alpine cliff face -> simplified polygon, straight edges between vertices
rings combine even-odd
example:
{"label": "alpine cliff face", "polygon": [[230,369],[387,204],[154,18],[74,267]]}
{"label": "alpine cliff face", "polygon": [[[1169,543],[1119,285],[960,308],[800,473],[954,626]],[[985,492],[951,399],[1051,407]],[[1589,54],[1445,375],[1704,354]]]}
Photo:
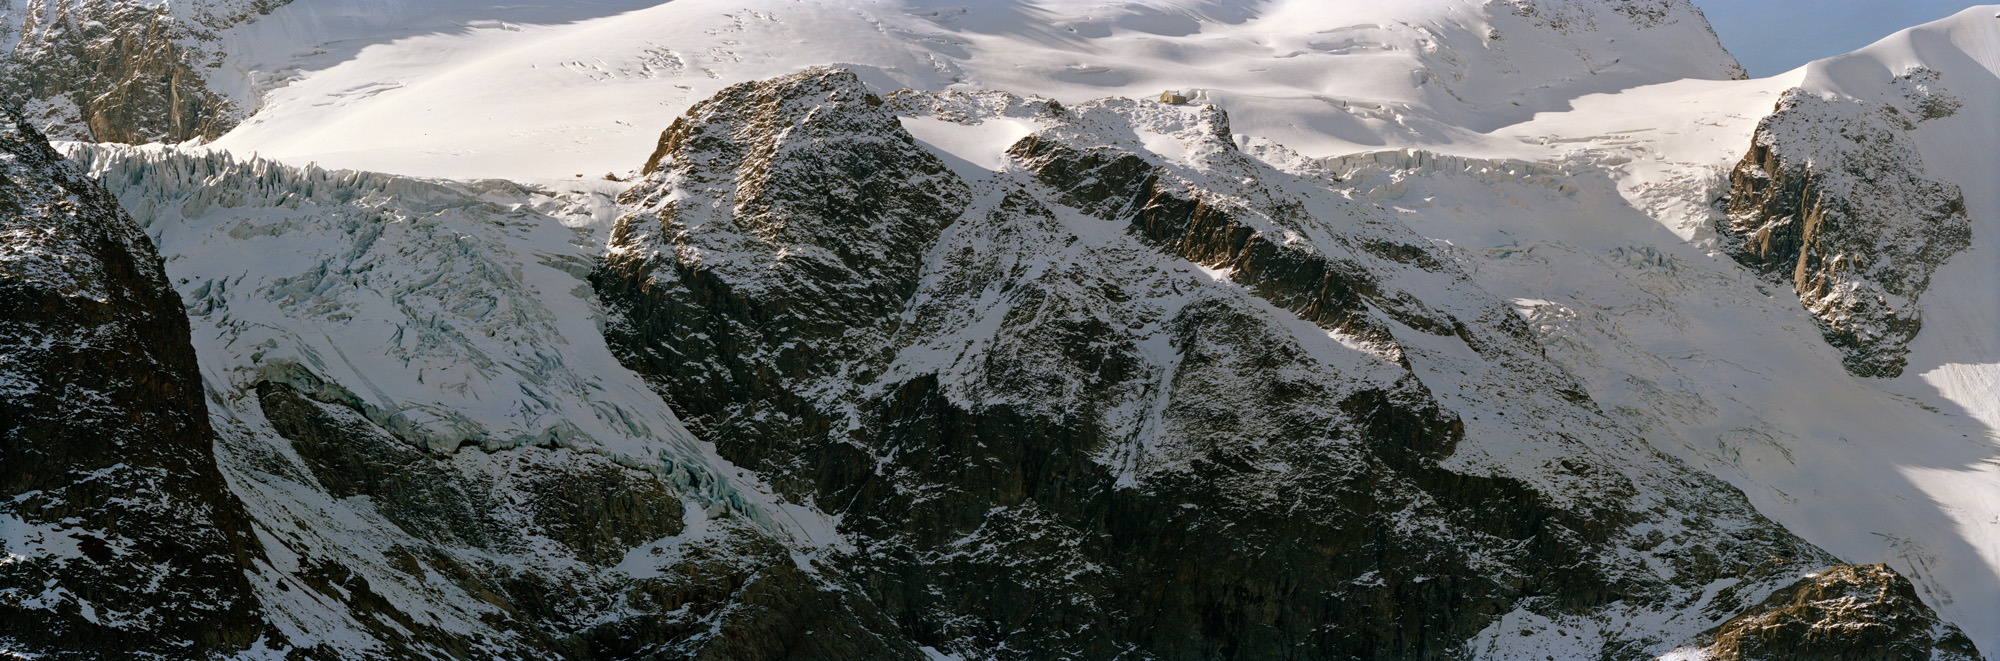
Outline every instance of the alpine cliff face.
{"label": "alpine cliff face", "polygon": [[[1726,488],[1622,438],[1533,346],[1520,319],[1384,213],[1345,201],[1330,174],[1279,171],[1238,151],[1219,111],[1116,100],[1069,106],[994,92],[874,96],[848,71],[822,69],[733,87],[674,122],[626,204],[595,286],[617,316],[606,332],[613,346],[728,460],[763,474],[784,496],[835,515],[849,547],[836,564],[917,643],[977,658],[1109,657],[1440,658],[1523,649],[1525,617],[1587,624],[1638,610],[1690,623],[1727,616],[1829,557],[1761,519]],[[1514,391],[1529,434],[1485,441],[1472,461],[1461,417],[1439,405],[1408,353],[1454,344],[1477,387]],[[1010,146],[996,169],[945,162],[903,127],[976,132],[983,124],[1039,127]],[[1690,636],[1672,627],[1597,629],[1594,655],[1635,656]]]}
{"label": "alpine cliff face", "polygon": [[29,121],[55,138],[138,144],[218,138],[248,111],[212,90],[207,80],[222,63],[215,45],[219,31],[247,22],[290,0],[202,0],[186,3],[151,0],[24,0],[0,9],[0,90],[22,105]]}
{"label": "alpine cliff face", "polygon": [[0,554],[0,648],[22,655],[146,654],[209,659],[245,649],[263,637],[266,626],[245,575],[263,559],[244,508],[216,467],[212,432],[185,315],[152,243],[101,186],[58,153],[12,108],[0,128]]}
{"label": "alpine cliff face", "polygon": [[[499,181],[478,186],[237,161],[225,155],[78,145],[75,153],[174,255],[218,441],[214,460],[259,527],[265,561],[254,568],[252,588],[272,632],[264,646],[306,658],[921,658],[854,586],[814,565],[794,522],[810,515],[777,508],[683,430],[671,411],[611,359],[596,328],[597,311],[585,279],[594,250],[564,223],[580,222],[569,205]],[[310,320],[309,325],[254,323],[258,318]]]}
{"label": "alpine cliff face", "polygon": [[1728,214],[1720,229],[1729,242],[1725,249],[1741,263],[1793,288],[1801,304],[1820,322],[1826,340],[1843,352],[1848,370],[1858,376],[1897,377],[1906,365],[1907,346],[1923,325],[1918,305],[1934,270],[1971,244],[1971,224],[1959,186],[1929,175],[1907,131],[1919,122],[1952,115],[1960,103],[1940,87],[1937,72],[1919,67],[1897,77],[1906,93],[1903,106],[1824,97],[1797,88],[1786,93],[1773,113],[1759,123],[1751,149],[1732,173]]}

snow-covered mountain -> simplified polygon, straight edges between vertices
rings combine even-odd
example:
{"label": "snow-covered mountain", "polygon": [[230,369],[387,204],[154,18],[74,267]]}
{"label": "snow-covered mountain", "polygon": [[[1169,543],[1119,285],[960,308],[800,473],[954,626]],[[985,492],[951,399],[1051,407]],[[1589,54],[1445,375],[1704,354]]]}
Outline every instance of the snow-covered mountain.
{"label": "snow-covered mountain", "polygon": [[[26,293],[0,317],[0,432],[10,476],[0,515],[0,649],[24,654],[330,658],[1847,658],[1974,658],[2000,646],[2000,294],[1994,292],[2000,7],[1981,7],[1774,78],[1749,81],[1685,0],[1432,0],[1389,4],[1238,0],[937,2],[929,0],[591,2],[525,7],[458,0],[168,3],[61,0],[8,6],[2,80],[28,111],[7,139],[10,218],[0,229],[0,286]],[[190,625],[188,580],[210,591],[211,628]],[[73,165],[53,159],[37,130],[101,143],[61,143]],[[112,277],[98,264],[153,262],[165,271]],[[85,320],[50,314],[105,304],[129,314]],[[155,309],[170,285],[185,316]],[[78,439],[131,438],[114,453]]]}
{"label": "snow-covered mountain", "polygon": [[733,83],[782,75],[813,65],[844,64],[879,89],[997,89],[1076,102],[1107,96],[1157,97],[1167,89],[1228,108],[1244,134],[1268,137],[1315,157],[1388,146],[1477,141],[1478,133],[1557,108],[1580,95],[1690,77],[1723,79],[1743,76],[1695,9],[1684,0],[1552,1],[1423,0],[1379,8],[1360,3],[1170,1],[1149,3],[893,0],[814,2],[699,0],[574,3],[559,9],[452,0],[427,3],[315,2],[287,5],[227,36],[227,70],[245,71],[235,98],[263,109],[216,146],[301,162],[430,176],[532,179],[627,173],[643,158],[660,122]]}

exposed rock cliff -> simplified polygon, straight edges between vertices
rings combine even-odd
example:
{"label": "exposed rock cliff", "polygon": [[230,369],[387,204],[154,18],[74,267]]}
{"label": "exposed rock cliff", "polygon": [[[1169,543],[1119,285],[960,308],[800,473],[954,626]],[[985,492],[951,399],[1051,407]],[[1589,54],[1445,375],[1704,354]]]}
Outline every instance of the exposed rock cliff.
{"label": "exposed rock cliff", "polygon": [[55,138],[127,143],[172,142],[220,136],[248,111],[210,89],[205,80],[222,61],[215,45],[218,31],[252,19],[290,0],[202,0],[187,3],[152,0],[25,0],[0,12],[0,93],[24,106],[30,121]]}
{"label": "exposed rock cliff", "polygon": [[[595,286],[617,316],[605,331],[614,346],[721,455],[766,477],[785,497],[833,515],[850,547],[834,563],[915,642],[975,658],[1115,657],[1162,658],[1438,658],[1551,649],[1554,629],[1579,631],[1582,655],[1627,658],[1668,650],[1829,558],[1754,514],[1731,488],[1661,457],[1615,429],[1538,350],[1520,319],[1384,210],[1345,199],[1326,171],[1285,172],[1238,152],[1220,111],[1112,99],[1072,107],[998,93],[873,95],[847,71],[821,69],[731,88],[676,120],[632,190]],[[1462,416],[1442,406],[1429,383],[1497,398],[1508,426],[1469,436]],[[992,143],[1016,127],[1024,139]]]}
{"label": "exposed rock cliff", "polygon": [[10,109],[0,128],[0,559],[0,649],[11,655],[212,657],[248,648],[267,633],[245,574],[264,562],[249,518],[217,469],[204,392],[180,299],[169,284],[153,244],[101,186],[55,152],[27,122]]}
{"label": "exposed rock cliff", "polygon": [[1971,225],[1959,187],[1928,174],[1907,129],[1915,122],[1951,114],[1958,102],[1941,88],[1936,72],[1917,68],[1898,77],[1908,102],[1901,107],[1791,90],[1782,97],[1774,113],[1759,123],[1751,149],[1732,173],[1727,218],[1719,223],[1726,249],[1737,261],[1791,287],[1821,326],[1826,340],[1844,353],[1844,363],[1855,376],[1899,376],[1906,363],[1907,345],[1922,327],[1918,304],[1934,270],[1970,244]]}
{"label": "exposed rock cliff", "polygon": [[[1319,161],[1235,137],[1221,110],[1114,99],[1070,105],[996,92],[877,94],[846,70],[816,69],[730,88],[672,122],[636,184],[621,196],[294,168],[191,150],[77,146],[77,153],[164,247],[200,362],[179,367],[176,391],[205,394],[212,459],[185,453],[171,498],[242,499],[236,510],[173,509],[223,532],[179,535],[180,543],[224,544],[206,557],[233,595],[199,644],[222,651],[255,643],[308,658],[1049,658],[1642,658],[1719,640],[1740,650],[1819,650],[1812,626],[1849,627],[1854,603],[1912,649],[1973,653],[1895,580],[1796,578],[1838,560],[1759,516],[1732,487],[1652,451],[1547,356],[1517,307],[1466,275],[1464,255],[1418,234],[1372,190],[1399,185],[1389,170],[1447,162],[1470,178],[1563,178],[1556,165],[1485,162],[1410,151]],[[92,269],[32,268],[52,234],[41,225],[14,235],[0,264],[103,300]],[[1911,117],[1952,111],[1933,78],[1911,76]],[[40,554],[79,563],[116,545],[82,541]],[[1675,20],[1637,1],[1611,5],[1624,21]],[[33,618],[97,619],[103,606]],[[102,191],[67,203],[108,206]]]}
{"label": "exposed rock cliff", "polygon": [[1958,628],[1940,621],[1922,604],[1909,580],[1884,565],[1836,566],[1805,577],[1720,627],[1710,652],[1714,661],[1885,661],[1915,659],[1943,661],[1973,661],[1982,658]]}

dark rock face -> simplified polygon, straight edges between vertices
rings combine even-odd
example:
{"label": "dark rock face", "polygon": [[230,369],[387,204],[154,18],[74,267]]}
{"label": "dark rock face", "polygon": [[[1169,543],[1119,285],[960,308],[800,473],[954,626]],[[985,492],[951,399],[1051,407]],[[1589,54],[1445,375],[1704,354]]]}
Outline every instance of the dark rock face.
{"label": "dark rock face", "polygon": [[[1568,618],[1620,603],[1720,618],[1732,613],[1692,596],[1725,577],[1745,582],[1728,595],[1761,595],[1785,575],[1829,558],[1756,515],[1725,485],[1653,456],[1634,438],[1567,439],[1577,457],[1539,466],[1446,466],[1468,440],[1460,416],[1443,408],[1411,366],[1398,332],[1458,343],[1533,386],[1552,415],[1594,419],[1587,399],[1545,366],[1520,320],[1406,232],[1379,221],[1324,216],[1339,207],[1318,187],[1236,153],[1220,112],[1109,100],[1072,108],[995,93],[874,96],[846,71],[821,69],[729,89],[675,121],[634,189],[595,287],[619,318],[606,336],[697,433],[794,500],[834,514],[852,546],[838,566],[910,641],[978,658],[1452,658],[1509,610]],[[901,127],[899,115],[968,123],[1003,115],[1046,127],[1014,145],[1007,170],[973,181],[950,169]],[[1201,167],[1165,165],[1139,147],[1138,129],[1181,136]],[[1636,656],[1665,642],[1641,633],[1606,632],[1605,655]],[[1633,465],[1600,456],[1588,443],[1631,449]],[[1433,299],[1419,299],[1404,283],[1428,281]]]}
{"label": "dark rock face", "polygon": [[[399,572],[446,577],[492,606],[497,639],[438,629],[340,563],[317,564],[297,575],[308,588],[341,603],[399,658],[626,658],[780,659],[911,658],[916,650],[872,632],[892,628],[865,603],[831,589],[793,563],[784,546],[740,522],[710,522],[722,533],[679,550],[684,560],[663,576],[641,577],[602,573],[636,547],[685,532],[682,504],[656,476],[618,465],[598,455],[529,447],[490,456],[437,457],[392,437],[356,410],[311,399],[289,385],[266,381],[256,387],[264,413],[306,463],[318,484],[334,498],[363,497],[417,542],[395,549]],[[507,561],[507,556],[555,555],[555,562]],[[481,471],[477,465],[492,458],[504,463],[504,471]],[[535,537],[555,541],[557,548],[536,547]],[[574,557],[589,566],[566,566],[561,557]]]}
{"label": "dark rock face", "polygon": [[[666,156],[695,155],[673,173],[713,196],[668,202],[658,198],[665,188],[633,188],[619,202],[654,210],[647,222],[620,223],[612,238],[607,275],[595,279],[606,300],[659,302],[652,314],[630,317],[634,327],[609,331],[626,339],[650,377],[677,384],[673,406],[683,417],[710,418],[753,401],[759,412],[740,421],[744,433],[716,433],[714,440],[761,464],[767,444],[738,445],[738,439],[822,437],[828,422],[775,381],[872,380],[868,374],[840,374],[895,330],[902,307],[915,286],[924,251],[966,203],[966,186],[907,135],[882,131],[896,121],[874,95],[847,76],[800,76],[784,86],[738,85],[701,104],[667,130],[645,171],[656,174]],[[696,115],[715,115],[716,121],[695,122]],[[636,337],[672,339],[638,343]]]}
{"label": "dark rock face", "polygon": [[18,114],[0,127],[0,341],[0,551],[10,558],[0,565],[0,648],[30,654],[157,654],[175,658],[207,658],[246,648],[266,633],[245,575],[263,560],[248,518],[216,467],[211,429],[185,314],[150,241],[101,186],[63,159]]}
{"label": "dark rock face", "polygon": [[1727,251],[1739,262],[1795,290],[1803,306],[1820,322],[1825,340],[1843,352],[1846,369],[1858,376],[1897,377],[1906,365],[1907,345],[1922,327],[1918,304],[1934,270],[1970,244],[1970,223],[1959,187],[1928,175],[1907,131],[1910,122],[1949,114],[1957,103],[1937,86],[1937,74],[1924,69],[1899,78],[1910,102],[1907,108],[1825,98],[1795,88],[1784,95],[1773,114],[1760,122],[1750,151],[1733,171],[1727,218],[1720,227]]}
{"label": "dark rock face", "polygon": [[[275,428],[290,441],[329,495],[335,498],[366,496],[374,499],[377,508],[411,535],[440,543],[499,549],[521,533],[493,515],[492,486],[467,478],[447,464],[383,433],[358,413],[312,401],[287,385],[268,381],[258,384],[259,401]],[[563,465],[553,457],[522,458],[529,478],[520,490],[533,497],[526,512],[529,525],[546,533],[581,559],[599,565],[615,564],[627,548],[683,532],[683,506],[663,484],[651,477],[599,457],[575,456],[576,465]]]}
{"label": "dark rock face", "polygon": [[216,33],[285,4],[289,0],[207,0],[189,3],[158,3],[133,0],[26,0],[19,9],[18,34],[0,34],[10,49],[0,61],[0,93],[25,104],[29,121],[57,138],[129,143],[171,142],[218,137],[240,120],[243,109],[209,89],[205,80],[220,62],[209,45],[217,39]]}
{"label": "dark rock face", "polygon": [[1941,622],[1919,599],[1910,581],[1885,565],[1835,566],[1803,579],[1719,627],[1711,652],[1717,661],[1828,661],[1975,660],[1981,658],[1967,637],[1954,626]]}
{"label": "dark rock face", "polygon": [[[730,88],[673,123],[633,189],[591,285],[612,312],[605,339],[682,420],[722,455],[621,454],[578,433],[442,437],[393,413],[414,399],[354,395],[390,363],[334,384],[305,352],[201,366],[215,411],[204,412],[185,316],[155,261],[115,259],[146,251],[136,227],[49,220],[117,213],[114,204],[25,130],[8,177],[19,210],[0,234],[0,343],[0,436],[12,509],[0,509],[0,553],[25,557],[0,577],[1,645],[71,654],[103,644],[182,657],[331,629],[361,643],[299,643],[296,658],[925,659],[932,648],[973,658],[1528,658],[1523,641],[1551,623],[1589,628],[1590,656],[1645,659],[1696,637],[1831,557],[1758,516],[1731,487],[1660,456],[1618,430],[1538,348],[1519,317],[1391,215],[1348,201],[1326,173],[1284,170],[1240,153],[1219,110],[1108,100],[1070,107],[998,93],[874,94],[844,70],[817,70]],[[447,244],[493,282],[519,283],[526,259],[588,263],[574,254],[505,255],[489,244],[383,235],[402,194],[443,229],[497,233],[547,219],[441,184],[227,164],[211,155],[118,171],[148,209],[211,225],[199,238],[286,236],[346,255],[343,269],[436,281],[436,262],[358,261],[370,249],[420,255]],[[1900,583],[1865,577],[1796,585],[1711,633],[1743,658],[1840,649],[1813,631],[1866,621],[1888,632],[1841,641],[1974,654]],[[330,320],[381,324],[336,299],[362,287],[313,278],[265,289],[233,276],[190,287],[197,322],[311,290]],[[994,172],[980,172],[904,130],[906,119],[971,124],[1000,117],[1039,125]],[[118,593],[161,575],[144,599],[205,615],[198,623],[150,620],[142,636],[104,623]],[[85,437],[110,425],[147,443],[50,455],[39,439]],[[801,539],[806,525],[772,518],[825,514],[838,539]],[[444,305],[407,319],[435,331],[466,320]],[[716,488],[725,474],[776,495]],[[285,226],[242,222],[282,206]],[[244,207],[243,216],[203,214],[208,203]],[[134,503],[129,493],[160,493],[169,507]],[[257,346],[274,350],[295,339],[271,332]],[[1494,403],[1455,411],[1470,390]],[[171,176],[206,182],[169,195]],[[1512,434],[1477,417],[1520,420]],[[547,312],[517,305],[516,325]]]}

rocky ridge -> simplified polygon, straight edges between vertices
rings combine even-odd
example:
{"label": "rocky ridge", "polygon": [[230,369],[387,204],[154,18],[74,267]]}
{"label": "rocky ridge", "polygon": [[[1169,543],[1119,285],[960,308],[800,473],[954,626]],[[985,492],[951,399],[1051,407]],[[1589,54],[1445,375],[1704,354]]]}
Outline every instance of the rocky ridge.
{"label": "rocky ridge", "polygon": [[[248,575],[269,647],[303,657],[708,658],[1142,657],[1647,658],[1698,639],[1751,640],[1773,613],[1867,591],[1792,579],[1837,560],[1761,517],[1729,486],[1653,451],[1547,354],[1547,326],[1475,282],[1463,252],[1410,230],[1411,209],[1382,205],[1404,182],[1388,170],[1446,165],[1477,178],[1557,182],[1582,176],[1546,166],[1402,152],[1317,161],[1233,135],[1223,112],[1115,99],[1068,105],[996,92],[877,94],[848,71],[820,70],[732,87],[673,122],[635,185],[613,202],[597,194],[293,168],[188,150],[75,149],[162,245],[192,324],[219,472],[243,504],[265,561]],[[1911,653],[1972,654],[1896,579],[1868,576]],[[1911,75],[1912,117],[1954,110],[1931,76]],[[1635,22],[1672,20],[1627,2],[1618,11]]]}
{"label": "rocky ridge", "polygon": [[624,384],[598,336],[586,275],[595,246],[587,226],[595,197],[553,198],[500,182],[447,184],[380,175],[291,168],[212,153],[72,144],[73,152],[166,246],[199,357],[216,445],[213,460],[254,521],[264,560],[249,578],[269,636],[263,645],[302,658],[667,658],[918,657],[846,583],[814,566],[796,520],[809,515],[774,506],[682,429],[670,411],[636,381]]}
{"label": "rocky ridge", "polygon": [[1960,103],[1942,86],[1938,72],[1917,67],[1896,77],[1905,104],[1876,103],[1795,89],[1785,93],[1773,113],[1758,124],[1751,148],[1731,174],[1727,218],[1718,222],[1726,252],[1748,267],[1792,288],[1807,311],[1820,323],[1826,341],[1842,351],[1847,369],[1856,376],[1895,377],[1903,371],[1909,342],[1923,326],[1918,304],[1934,270],[1971,244],[1971,224],[1959,186],[1928,174],[1908,132],[1917,122],[1952,115]]}
{"label": "rocky ridge", "polygon": [[0,93],[20,104],[38,129],[57,139],[128,143],[169,142],[217,138],[241,120],[248,110],[212,90],[207,80],[222,64],[218,33],[285,4],[290,0],[202,0],[188,3],[153,0],[25,0],[0,9]]}
{"label": "rocky ridge", "polygon": [[[784,497],[828,511],[853,549],[836,563],[918,643],[974,658],[1131,655],[1150,658],[1225,656],[1505,657],[1541,643],[1539,621],[1596,630],[1594,654],[1627,657],[1666,651],[1682,626],[1724,617],[1828,557],[1758,517],[1726,487],[1660,456],[1611,425],[1541,354],[1521,320],[1382,210],[1347,201],[1326,170],[1281,171],[1238,150],[1220,111],[1112,99],[1072,106],[996,93],[873,94],[847,71],[818,69],[732,88],[677,119],[632,190],[595,286],[616,315],[606,332],[613,345],[724,458],[763,474]],[[982,155],[934,149],[904,129],[973,130],[986,123],[1034,127],[991,169]],[[1513,433],[1471,435],[1432,392],[1437,387],[1511,398]],[[1697,586],[1721,579],[1734,586],[1706,596]]]}
{"label": "rocky ridge", "polygon": [[1933,659],[1939,661],[1974,660],[1982,658],[1958,627],[1941,622],[1922,606],[1910,581],[1883,564],[1863,566],[1836,566],[1810,575],[1770,596],[1762,604],[1723,624],[1715,633],[1716,641],[1709,651],[1715,661],[1795,660],[1800,661],[1860,661],[1906,659]]}

